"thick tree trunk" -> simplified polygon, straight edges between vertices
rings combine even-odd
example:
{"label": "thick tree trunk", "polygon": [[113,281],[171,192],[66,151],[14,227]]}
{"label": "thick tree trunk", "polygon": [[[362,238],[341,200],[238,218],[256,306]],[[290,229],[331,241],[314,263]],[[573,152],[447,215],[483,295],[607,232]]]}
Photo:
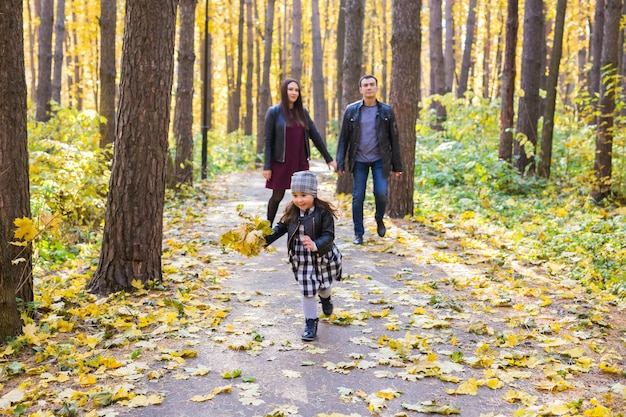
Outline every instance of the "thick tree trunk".
{"label": "thick tree trunk", "polygon": [[[25,77],[23,27],[23,5],[21,0],[7,0],[0,3],[0,90],[0,167],[0,343],[4,343],[7,338],[20,334],[23,328],[16,297],[21,300],[21,307],[25,308],[26,303],[33,301],[31,246],[22,247],[9,244],[14,239],[15,219],[25,217],[30,218],[29,167],[27,140],[27,90]],[[24,262],[14,263],[12,261],[23,257]]]}
{"label": "thick tree trunk", "polygon": [[115,138],[115,109],[116,87],[116,0],[100,0],[100,7],[101,12],[99,21],[100,27],[100,106],[99,113],[107,120],[99,126],[101,136],[99,144],[101,148],[113,143]]}
{"label": "thick tree trunk", "polygon": [[157,8],[152,0],[127,0],[120,87],[119,120],[109,190],[100,258],[98,266],[87,286],[89,291],[99,294],[107,294],[122,290],[132,290],[135,279],[146,285],[151,281],[158,282],[162,279],[161,263],[163,230],[163,214],[171,98],[173,73],[173,58],[177,0],[163,0]]}
{"label": "thick tree trunk", "polygon": [[323,61],[323,55],[321,37],[319,9],[318,0],[311,0],[312,10],[312,39],[313,59],[312,63],[313,79],[314,118],[316,126],[320,132],[324,141],[326,140],[327,120],[327,108],[324,93],[325,87],[323,70],[324,66]]}
{"label": "thick tree trunk", "polygon": [[51,79],[52,65],[52,47],[53,19],[54,0],[41,0],[41,11],[38,42],[39,40],[38,57],[38,75],[37,98],[36,121],[44,122],[49,119],[51,93],[52,91]]}
{"label": "thick tree trunk", "polygon": [[180,20],[180,28],[178,52],[178,76],[176,94],[176,101],[174,121],[174,134],[176,141],[176,148],[174,168],[175,183],[192,185],[193,181],[193,106],[194,84],[194,67],[195,59],[194,44],[195,12],[197,0],[179,0]]}
{"label": "thick tree trunk", "polygon": [[392,36],[391,41],[393,65],[392,69],[390,103],[394,110],[398,126],[403,168],[403,173],[398,179],[390,178],[389,191],[388,215],[393,218],[401,218],[407,215],[412,216],[414,203],[414,179],[416,136],[415,127],[419,112],[420,92],[420,82],[421,26],[415,23],[420,21],[421,0],[415,0],[408,2],[393,2],[392,11]]}
{"label": "thick tree trunk", "polygon": [[558,0],[557,6],[553,45],[551,52],[549,73],[547,79],[546,94],[543,124],[540,148],[540,160],[538,166],[538,176],[545,178],[549,178],[550,174],[552,150],[554,121],[555,109],[560,62],[562,54],[562,47],[566,6],[567,0]]}
{"label": "thick tree trunk", "polygon": [[612,146],[614,133],[614,121],[616,105],[616,88],[619,84],[618,63],[618,49],[622,45],[618,45],[622,0],[605,0],[604,17],[603,45],[601,59],[602,77],[603,81],[600,85],[599,107],[601,111],[598,117],[598,130],[596,136],[596,150],[594,166],[596,181],[594,189],[591,195],[595,202],[600,202],[610,194],[611,190],[612,166]]}
{"label": "thick tree trunk", "polygon": [[[349,104],[359,99],[359,79],[362,75],[363,48],[362,48],[364,29],[365,0],[346,0],[345,37],[343,67],[342,100],[340,120],[342,120],[344,111],[348,104]],[[350,194],[352,191],[352,179],[351,175],[342,175],[338,177],[336,193],[341,194]],[[350,164],[346,156],[345,166],[349,168]]]}
{"label": "thick tree trunk", "polygon": [[522,63],[520,84],[523,92],[519,99],[518,108],[517,132],[518,136],[514,143],[515,165],[522,175],[528,174],[533,175],[535,171],[535,156],[537,141],[537,126],[539,115],[539,94],[540,74],[542,67],[543,19],[543,0],[527,0],[525,4]]}
{"label": "thick tree trunk", "polygon": [[501,103],[500,124],[500,136],[498,157],[502,160],[512,163],[513,139],[514,101],[516,69],[516,52],[518,25],[518,0],[508,0],[507,9],[505,44],[504,61],[502,75]]}

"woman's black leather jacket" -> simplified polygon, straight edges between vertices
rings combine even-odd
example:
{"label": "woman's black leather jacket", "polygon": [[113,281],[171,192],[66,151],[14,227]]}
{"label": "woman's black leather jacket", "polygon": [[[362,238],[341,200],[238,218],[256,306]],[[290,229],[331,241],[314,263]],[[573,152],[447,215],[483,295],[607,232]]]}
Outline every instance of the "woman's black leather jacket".
{"label": "woman's black leather jacket", "polygon": [[[280,104],[270,107],[266,115],[265,122],[265,132],[264,165],[263,170],[271,170],[271,161],[280,162],[285,162],[285,142],[286,122],[281,110]],[[332,157],[329,153],[322,138],[319,133],[306,108],[304,111],[309,127],[305,132],[305,145],[307,160],[311,157],[309,138],[313,141],[314,146],[318,149],[327,163],[333,161]]]}

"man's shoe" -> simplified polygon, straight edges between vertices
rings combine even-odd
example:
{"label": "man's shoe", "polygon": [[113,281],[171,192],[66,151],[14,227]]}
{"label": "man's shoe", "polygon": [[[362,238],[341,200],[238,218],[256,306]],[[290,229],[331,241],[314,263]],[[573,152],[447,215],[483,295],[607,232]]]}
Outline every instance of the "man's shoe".
{"label": "man's shoe", "polygon": [[318,319],[314,319],[306,319],[305,324],[305,328],[302,335],[302,340],[305,341],[312,341],[315,339],[317,330],[318,323]]}
{"label": "man's shoe", "polygon": [[363,243],[363,236],[361,235],[356,235],[354,241],[353,239],[353,244],[358,245],[362,245]]}
{"label": "man's shoe", "polygon": [[331,297],[324,298],[320,296],[319,297],[322,306],[322,310],[324,314],[328,317],[332,315],[333,311],[333,305],[331,301]]}
{"label": "man's shoe", "polygon": [[378,219],[376,220],[377,224],[377,232],[380,237],[384,237],[386,233],[386,228],[384,223],[382,219]]}

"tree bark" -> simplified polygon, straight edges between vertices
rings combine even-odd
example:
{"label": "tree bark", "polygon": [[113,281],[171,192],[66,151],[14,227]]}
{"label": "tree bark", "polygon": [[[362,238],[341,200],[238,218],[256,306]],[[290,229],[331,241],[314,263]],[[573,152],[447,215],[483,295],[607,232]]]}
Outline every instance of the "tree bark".
{"label": "tree bark", "polygon": [[[444,59],[442,43],[442,34],[443,30],[442,25],[442,5],[441,0],[430,0],[430,24],[429,33],[430,67],[430,95],[445,95],[445,76]],[[433,99],[429,108],[434,111],[434,120],[430,117],[432,129],[440,131],[444,129],[442,125],[447,116],[446,108],[443,105],[440,100]]]}
{"label": "tree bark", "polygon": [[233,68],[233,72],[229,77],[235,79],[229,83],[228,111],[227,124],[227,133],[235,132],[240,126],[241,90],[242,81],[243,61],[242,50],[243,52],[244,22],[244,10],[245,0],[239,0],[238,26],[237,41],[237,48],[236,57],[229,56],[227,50],[227,62],[230,62],[230,67],[234,66],[234,59],[237,59],[236,73]]}
{"label": "tree bark", "polygon": [[601,64],[603,45],[603,32],[605,16],[605,0],[596,0],[594,17],[591,38],[591,60],[592,66],[589,75],[589,94],[592,100],[596,100],[600,90],[601,78]]}
{"label": "tree bark", "polygon": [[327,121],[327,110],[324,92],[325,88],[323,69],[324,69],[321,35],[319,9],[318,0],[311,0],[312,10],[312,42],[313,58],[312,62],[313,80],[313,89],[314,117],[315,123],[324,141],[326,141]]}
{"label": "tree bark", "polygon": [[454,0],[446,0],[445,7],[445,19],[446,25],[444,59],[444,64],[445,68],[444,72],[445,82],[445,92],[452,92],[453,90],[455,76],[454,41],[454,23],[453,10]]}
{"label": "tree bark", "polygon": [[512,132],[514,116],[514,101],[516,69],[516,52],[518,25],[518,0],[508,0],[507,9],[504,61],[502,75],[500,126],[500,135],[498,157],[502,160],[512,163],[513,143],[513,132]]}
{"label": "tree bark", "polygon": [[394,110],[398,126],[403,168],[403,173],[398,179],[390,178],[389,189],[389,202],[387,208],[388,215],[393,218],[400,218],[413,215],[413,207],[416,135],[415,128],[419,112],[420,92],[420,66],[421,46],[420,20],[421,0],[416,0],[407,2],[394,1],[392,8],[392,34],[391,41],[393,66],[392,67],[390,103]]}
{"label": "tree bark", "polygon": [[612,165],[612,146],[614,134],[614,121],[616,105],[616,87],[620,85],[618,69],[618,49],[622,45],[618,45],[622,0],[605,0],[604,17],[603,44],[601,58],[601,67],[603,71],[601,79],[599,103],[600,113],[598,117],[598,128],[596,136],[596,150],[594,168],[596,180],[591,196],[598,204],[611,193]]}
{"label": "tree bark", "polygon": [[186,184],[193,185],[193,106],[194,84],[194,70],[195,56],[194,45],[195,35],[194,37],[196,0],[179,0],[180,20],[180,28],[178,52],[178,73],[174,122],[174,134],[176,142],[176,149],[174,167],[176,185]]}
{"label": "tree bark", "polygon": [[[23,5],[21,0],[7,0],[0,3],[0,81],[0,157],[0,344],[8,338],[22,333],[22,325],[16,297],[21,300],[21,307],[26,308],[25,304],[33,301],[31,245],[23,247],[12,245],[8,242],[14,241],[15,219],[25,217],[30,218],[29,167],[27,140],[27,91],[25,75],[23,29]],[[14,263],[12,261],[23,257],[24,262]]]}
{"label": "tree bark", "polygon": [[253,89],[254,67],[254,36],[253,5],[253,0],[245,0],[246,8],[246,82],[245,86],[246,108],[244,119],[244,134],[250,137],[253,133],[253,118],[254,112]]}
{"label": "tree bark", "polygon": [[533,175],[535,171],[535,157],[537,138],[537,126],[539,115],[539,87],[542,64],[543,22],[543,0],[526,0],[524,18],[523,47],[520,86],[523,92],[518,103],[517,137],[514,144],[515,165],[522,175]]}
{"label": "tree bark", "polygon": [[336,102],[335,105],[336,111],[333,113],[337,115],[337,121],[342,120],[343,114],[345,107],[342,108],[343,102],[342,94],[343,92],[343,63],[345,51],[345,6],[346,0],[340,0],[339,11],[336,30],[337,32],[336,49],[335,53],[337,73],[336,74],[336,94],[335,98]]}
{"label": "tree bark", "polygon": [[87,286],[88,291],[99,294],[107,294],[121,290],[132,291],[135,279],[145,286],[150,282],[160,282],[162,278],[161,262],[163,230],[163,214],[171,98],[174,61],[173,56],[177,0],[163,0],[157,8],[152,0],[127,0],[121,71],[119,111],[115,150],[113,159],[101,251],[98,266]]}
{"label": "tree bark", "polygon": [[[365,0],[346,0],[345,39],[343,66],[342,89],[342,99],[341,112],[339,120],[342,120],[344,111],[347,105],[359,99],[359,79],[362,75],[363,45]],[[352,180],[351,175],[342,175],[338,177],[336,192],[339,194],[350,194],[352,191]],[[350,164],[346,155],[345,166],[349,168]]]}
{"label": "tree bark", "polygon": [[302,7],[301,0],[293,0],[292,5],[291,24],[292,22],[291,41],[291,73],[290,77],[295,79],[302,83],[301,79],[302,75],[302,52],[303,48],[302,39]]}
{"label": "tree bark", "polygon": [[57,0],[57,11],[55,29],[55,42],[53,68],[51,97],[57,104],[61,104],[61,95],[63,68],[63,62],[64,56],[63,47],[65,39],[65,0]]}
{"label": "tree bark", "polygon": [[566,7],[567,0],[558,0],[557,4],[553,44],[551,52],[549,73],[547,79],[545,105],[540,150],[540,160],[538,166],[538,176],[548,179],[550,175],[551,162],[553,139],[553,133],[555,109],[560,62],[562,54],[562,47]]}
{"label": "tree bark", "polygon": [[476,8],[477,0],[470,0],[468,18],[466,28],[466,33],[461,71],[457,96],[459,98],[463,98],[468,88],[468,83],[470,71],[472,64],[472,48],[474,41],[476,17]]}
{"label": "tree bark", "polygon": [[266,113],[271,105],[270,78],[272,50],[272,40],[274,13],[275,0],[268,0],[265,17],[265,24],[263,41],[264,42],[263,72],[259,95],[257,118],[257,140],[256,151],[257,155],[262,155],[264,150],[264,125]]}
{"label": "tree bark", "polygon": [[100,27],[100,107],[99,112],[106,120],[100,124],[99,128],[101,136],[99,144],[101,148],[113,143],[115,138],[115,130],[116,126],[115,115],[116,79],[116,0],[100,0],[100,17],[99,21]]}
{"label": "tree bark", "polygon": [[38,55],[38,74],[37,99],[36,120],[43,123],[49,119],[51,93],[52,91],[51,79],[52,65],[52,47],[53,19],[54,0],[41,0],[41,10],[38,42],[39,40]]}

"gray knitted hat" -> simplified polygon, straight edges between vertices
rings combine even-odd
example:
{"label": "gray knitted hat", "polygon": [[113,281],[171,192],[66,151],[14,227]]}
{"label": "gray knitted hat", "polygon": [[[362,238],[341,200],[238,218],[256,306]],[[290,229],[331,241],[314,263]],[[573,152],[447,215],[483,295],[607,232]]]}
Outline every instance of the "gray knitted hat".
{"label": "gray knitted hat", "polygon": [[291,180],[291,192],[300,192],[311,195],[315,197],[317,196],[317,181],[316,176],[313,172],[309,171],[301,171],[293,173]]}

